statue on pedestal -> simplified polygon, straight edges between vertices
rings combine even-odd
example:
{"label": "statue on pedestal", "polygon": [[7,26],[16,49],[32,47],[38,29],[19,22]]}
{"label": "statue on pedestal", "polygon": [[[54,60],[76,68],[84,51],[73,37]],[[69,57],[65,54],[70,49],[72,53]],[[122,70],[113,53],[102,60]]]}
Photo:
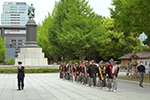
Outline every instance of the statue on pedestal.
{"label": "statue on pedestal", "polygon": [[138,65],[137,60],[139,57],[137,56],[135,51],[133,51],[133,53],[130,58],[131,59],[131,63],[130,64],[132,67],[132,76],[135,77],[136,77],[136,66]]}
{"label": "statue on pedestal", "polygon": [[33,19],[35,15],[35,7],[34,9],[33,4],[31,4],[31,5],[28,9],[28,14],[27,14],[29,18],[29,20],[33,20]]}

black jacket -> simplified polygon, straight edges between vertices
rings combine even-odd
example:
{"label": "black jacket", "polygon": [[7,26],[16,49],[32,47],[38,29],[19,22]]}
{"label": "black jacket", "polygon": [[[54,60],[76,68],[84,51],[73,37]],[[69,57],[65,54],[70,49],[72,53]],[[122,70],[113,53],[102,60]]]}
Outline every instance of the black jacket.
{"label": "black jacket", "polygon": [[91,64],[88,68],[89,77],[91,77],[92,79],[93,75],[94,73],[96,76],[96,72],[97,66],[95,65],[92,66]]}
{"label": "black jacket", "polygon": [[24,78],[25,76],[24,70],[25,68],[23,65],[20,70],[18,66],[18,72],[17,77],[20,79]]}
{"label": "black jacket", "polygon": [[[112,75],[111,69],[113,69],[113,66],[111,64],[107,66],[106,69],[106,74],[108,74],[108,78],[113,78],[113,73]],[[117,78],[119,71],[119,66],[117,69],[117,70],[116,74],[115,74]]]}
{"label": "black jacket", "polygon": [[144,72],[145,74],[145,66],[143,65],[139,65],[137,68],[137,73],[140,72]]}

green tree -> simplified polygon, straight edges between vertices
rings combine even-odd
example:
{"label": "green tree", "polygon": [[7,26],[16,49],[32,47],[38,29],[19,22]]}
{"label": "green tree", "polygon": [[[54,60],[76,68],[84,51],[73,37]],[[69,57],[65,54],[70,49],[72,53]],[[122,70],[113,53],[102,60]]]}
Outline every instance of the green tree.
{"label": "green tree", "polygon": [[102,21],[102,25],[106,28],[108,33],[107,40],[110,40],[105,43],[101,45],[101,49],[99,49],[100,53],[100,56],[106,60],[110,60],[108,59],[113,58],[116,60],[118,60],[118,58],[124,55],[133,51],[133,50],[137,51],[141,51],[140,46],[141,46],[141,42],[136,35],[135,37],[133,33],[127,33],[127,34],[123,32],[119,31],[120,25],[118,26],[114,21],[114,19],[110,18],[106,18],[105,20],[105,17]]}
{"label": "green tree", "polygon": [[0,61],[1,61],[5,58],[6,50],[6,46],[5,46],[3,38],[0,36]]}
{"label": "green tree", "polygon": [[150,47],[150,28],[149,30],[150,24],[150,19],[149,21],[150,15],[150,1],[148,0],[113,0],[112,6],[113,4],[115,7],[115,9],[110,9],[111,13],[111,17],[115,19],[115,22],[119,24],[121,26],[120,29],[121,31],[126,32],[133,32],[134,34],[134,36],[138,36],[142,33],[144,32],[147,36],[148,37],[146,41],[149,47]]}
{"label": "green tree", "polygon": [[[74,57],[71,56],[77,56],[81,59],[85,59],[85,58],[90,51],[96,46],[98,46],[105,41],[104,38],[107,35],[105,29],[101,24],[100,21],[101,21],[101,17],[100,17],[94,13],[88,4],[88,1],[84,0],[68,0],[70,1],[65,0],[61,0],[61,1],[59,4],[59,9],[58,11],[61,16],[61,18],[63,18],[60,24],[59,24],[60,29],[57,29],[57,38],[59,39],[58,44],[60,44],[63,50],[63,54],[64,52],[70,60]],[[59,21],[58,19],[57,21]]]}
{"label": "green tree", "polygon": [[38,24],[37,31],[37,41],[39,46],[41,46],[47,58],[48,57],[49,59],[56,58],[57,56],[58,51],[57,53],[57,51],[59,47],[58,47],[54,45],[53,44],[49,38],[49,36],[53,35],[48,31],[52,29],[53,25],[53,21],[57,12],[58,4],[56,1],[55,4],[52,14],[48,13],[48,16],[45,16],[45,18],[42,22],[42,24]]}

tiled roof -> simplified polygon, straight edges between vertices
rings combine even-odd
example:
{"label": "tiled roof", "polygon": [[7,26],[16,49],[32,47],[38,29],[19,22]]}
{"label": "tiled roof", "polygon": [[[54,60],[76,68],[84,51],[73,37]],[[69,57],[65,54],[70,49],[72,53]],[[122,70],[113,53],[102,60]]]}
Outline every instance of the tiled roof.
{"label": "tiled roof", "polygon": [[[150,52],[137,52],[136,55],[140,58],[146,58],[150,57]],[[130,58],[133,53],[129,53],[119,58],[120,59],[130,59]]]}

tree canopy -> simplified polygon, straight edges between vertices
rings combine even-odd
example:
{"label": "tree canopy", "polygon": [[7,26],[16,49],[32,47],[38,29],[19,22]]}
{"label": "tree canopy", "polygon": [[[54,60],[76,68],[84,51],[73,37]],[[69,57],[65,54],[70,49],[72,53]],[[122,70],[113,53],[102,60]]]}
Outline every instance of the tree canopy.
{"label": "tree canopy", "polygon": [[150,24],[150,19],[149,21],[150,15],[150,1],[148,0],[115,0],[111,1],[114,2],[111,4],[115,6],[115,9],[110,8],[111,13],[111,17],[115,19],[115,22],[119,24],[120,26],[120,30],[124,31],[125,32],[133,32],[134,34],[134,36],[138,36],[142,33],[144,32],[147,36],[148,37],[146,41],[148,42],[146,42],[150,48],[150,28],[149,30]]}
{"label": "tree canopy", "polygon": [[[122,5],[126,7],[126,5],[122,3],[124,2],[122,1],[127,2],[129,0],[113,0],[113,5],[117,6],[116,7],[115,10],[111,9],[111,14],[113,18],[107,18],[103,16],[96,14],[93,10],[88,4],[88,0],[61,0],[58,2],[56,2],[52,13],[48,13],[48,14],[42,22],[42,24],[39,24],[37,30],[37,41],[39,45],[43,48],[43,50],[48,58],[56,61],[62,57],[66,60],[80,59],[81,60],[86,59],[90,60],[95,59],[101,60],[101,59],[105,60],[109,60],[110,58],[114,58],[116,61],[120,57],[124,55],[133,51],[133,50],[138,51],[148,50],[148,47],[142,46],[141,45],[140,41],[138,38],[141,32],[147,32],[143,30],[140,30],[140,28],[136,28],[136,26],[134,26],[134,18],[128,18],[125,14],[125,12],[129,13],[129,12],[122,10]],[[133,22],[129,22],[133,19]],[[138,27],[142,27],[140,24]],[[128,26],[130,23],[131,27]]]}
{"label": "tree canopy", "polygon": [[126,33],[120,31],[119,32],[120,25],[118,25],[115,23],[113,18],[107,18],[105,19],[106,18],[102,19],[102,25],[106,28],[108,33],[107,40],[110,40],[105,43],[101,45],[100,54],[104,59],[109,60],[111,58],[118,59],[118,57],[120,57],[124,55],[133,51],[133,50],[137,51],[141,51],[140,46],[141,45],[140,41],[137,36],[135,37],[133,33],[127,33],[129,35],[126,35]]}

